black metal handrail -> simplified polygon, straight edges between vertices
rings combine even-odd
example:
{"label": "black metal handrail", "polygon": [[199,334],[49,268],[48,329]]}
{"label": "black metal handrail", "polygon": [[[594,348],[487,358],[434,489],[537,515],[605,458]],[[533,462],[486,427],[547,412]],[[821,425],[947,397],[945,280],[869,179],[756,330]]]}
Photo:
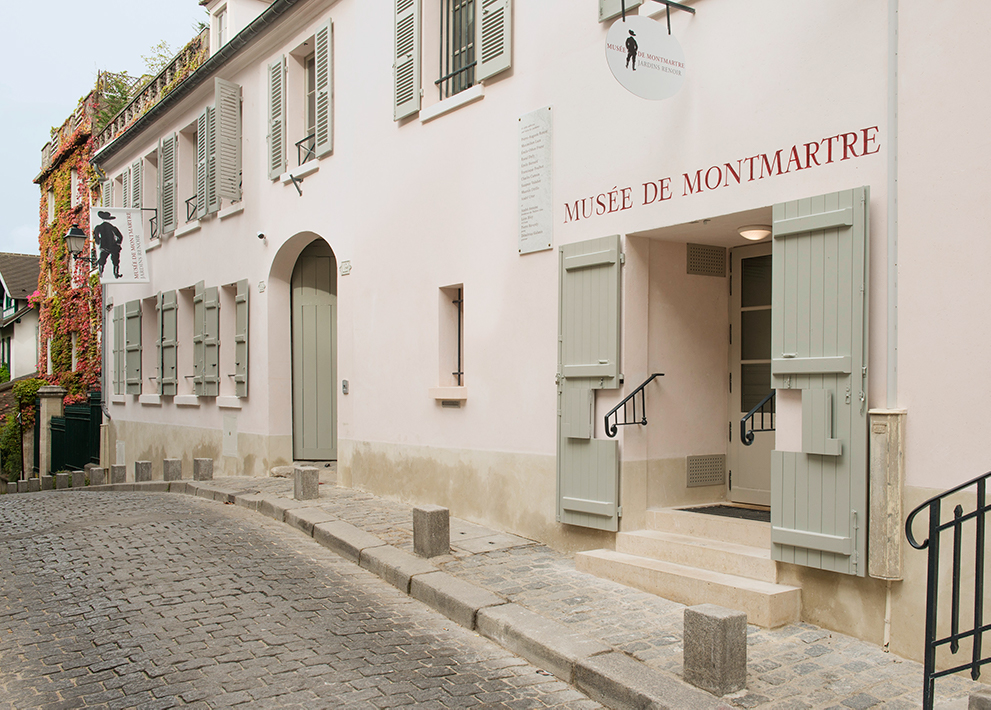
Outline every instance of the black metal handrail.
{"label": "black metal handrail", "polygon": [[[314,132],[307,136],[296,142],[297,152],[298,166],[302,165],[306,162],[315,157],[315,143],[316,133]],[[307,142],[307,145],[302,145]]]}
{"label": "black metal handrail", "polygon": [[[988,472],[926,501],[914,509],[906,519],[905,530],[909,544],[916,549],[928,549],[928,561],[923,688],[923,709],[930,710],[934,707],[934,679],[969,669],[974,680],[979,679],[981,666],[991,663],[991,657],[982,656],[983,634],[991,629],[991,624],[985,624],[983,615],[985,535],[987,514],[991,507],[987,501],[987,482],[991,476]],[[960,630],[961,565],[964,525],[974,519],[974,604],[972,628]],[[939,603],[941,534],[952,529],[952,580],[948,591],[951,595],[950,633],[942,638],[937,637],[937,612]],[[972,639],[971,661],[939,671],[935,670],[936,654],[939,647],[949,645],[952,654],[958,653],[960,640]],[[942,502],[953,494],[966,490],[976,485],[976,499],[974,510],[965,514],[963,505],[957,504],[953,509],[952,519],[942,522]],[[928,537],[920,543],[911,531],[916,517],[924,510],[929,510]]]}
{"label": "black metal handrail", "polygon": [[[656,378],[661,376],[665,373],[654,373],[625,398],[605,416],[604,423],[607,436],[611,438],[616,436],[619,426],[638,424],[647,425],[645,402],[645,386]],[[637,406],[635,396],[640,394],[640,419],[637,418]],[[633,416],[629,419],[628,404],[632,401]],[[623,421],[619,421],[618,411],[623,408]],[[614,422],[610,424],[610,417],[614,417]]]}
{"label": "black metal handrail", "polygon": [[[775,414],[776,390],[773,390],[765,397],[740,420],[740,434],[742,443],[747,446],[753,444],[755,432],[775,431]],[[755,426],[758,414],[760,418],[760,427]],[[748,431],[748,421],[751,423]],[[768,418],[771,422],[768,427]]]}

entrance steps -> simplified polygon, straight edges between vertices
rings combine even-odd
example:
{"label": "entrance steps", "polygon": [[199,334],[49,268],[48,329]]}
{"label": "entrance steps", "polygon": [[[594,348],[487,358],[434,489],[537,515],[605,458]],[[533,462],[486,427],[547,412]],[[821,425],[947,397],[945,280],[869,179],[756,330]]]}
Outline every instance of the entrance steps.
{"label": "entrance steps", "polygon": [[746,612],[749,623],[771,628],[799,621],[801,608],[801,589],[777,583],[777,565],[770,557],[770,526],[766,523],[695,513],[683,509],[648,510],[648,529],[616,534],[616,550],[594,550],[576,554],[576,565],[578,569],[688,605],[711,603]]}

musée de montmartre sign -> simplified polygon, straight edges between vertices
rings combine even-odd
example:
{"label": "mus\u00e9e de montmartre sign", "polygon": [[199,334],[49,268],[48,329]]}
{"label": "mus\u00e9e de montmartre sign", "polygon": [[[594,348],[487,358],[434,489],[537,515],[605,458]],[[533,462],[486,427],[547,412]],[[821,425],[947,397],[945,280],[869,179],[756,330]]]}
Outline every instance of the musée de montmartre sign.
{"label": "mus\u00e9e de montmartre sign", "polygon": [[797,144],[771,152],[762,153],[682,173],[679,179],[668,177],[642,182],[638,187],[617,185],[606,191],[587,197],[566,201],[564,205],[564,224],[631,209],[636,206],[644,206],[663,203],[676,197],[687,197],[799,171],[876,154],[881,150],[878,140],[879,126],[872,126],[854,131],[840,133],[818,140]]}

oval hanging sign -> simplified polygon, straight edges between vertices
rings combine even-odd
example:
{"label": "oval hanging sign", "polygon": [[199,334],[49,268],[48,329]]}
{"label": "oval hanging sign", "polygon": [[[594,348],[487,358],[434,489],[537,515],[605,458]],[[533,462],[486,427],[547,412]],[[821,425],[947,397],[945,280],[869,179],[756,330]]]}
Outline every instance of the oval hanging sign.
{"label": "oval hanging sign", "polygon": [[606,46],[606,58],[611,71],[619,83],[632,93],[642,98],[650,100],[662,100],[674,96],[683,84],[686,70],[684,54],[679,42],[668,33],[665,26],[649,18],[629,14],[624,21],[618,18],[612,25],[607,35]]}

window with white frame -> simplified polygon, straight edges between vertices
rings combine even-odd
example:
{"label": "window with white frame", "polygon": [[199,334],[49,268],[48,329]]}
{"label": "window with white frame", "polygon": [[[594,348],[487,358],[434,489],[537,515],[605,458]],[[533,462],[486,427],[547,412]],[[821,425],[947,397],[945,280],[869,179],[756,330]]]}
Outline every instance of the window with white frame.
{"label": "window with white frame", "polygon": [[80,190],[79,176],[76,168],[72,168],[70,171],[70,204],[72,208],[78,207],[81,201],[79,192]]}
{"label": "window with white frame", "polygon": [[452,97],[510,68],[512,61],[512,0],[394,0],[394,119],[399,120],[421,111],[423,51],[421,39],[422,18],[438,18],[436,27],[430,27],[429,36],[439,38],[439,52],[428,49],[427,56],[440,58],[430,79],[438,89],[438,101]]}
{"label": "window with white frame", "polygon": [[215,22],[217,47],[218,49],[228,42],[228,16],[227,7],[223,6],[215,13]]}
{"label": "window with white frame", "polygon": [[50,225],[55,221],[55,197],[53,189],[49,189],[46,196],[47,212],[47,224]]}

